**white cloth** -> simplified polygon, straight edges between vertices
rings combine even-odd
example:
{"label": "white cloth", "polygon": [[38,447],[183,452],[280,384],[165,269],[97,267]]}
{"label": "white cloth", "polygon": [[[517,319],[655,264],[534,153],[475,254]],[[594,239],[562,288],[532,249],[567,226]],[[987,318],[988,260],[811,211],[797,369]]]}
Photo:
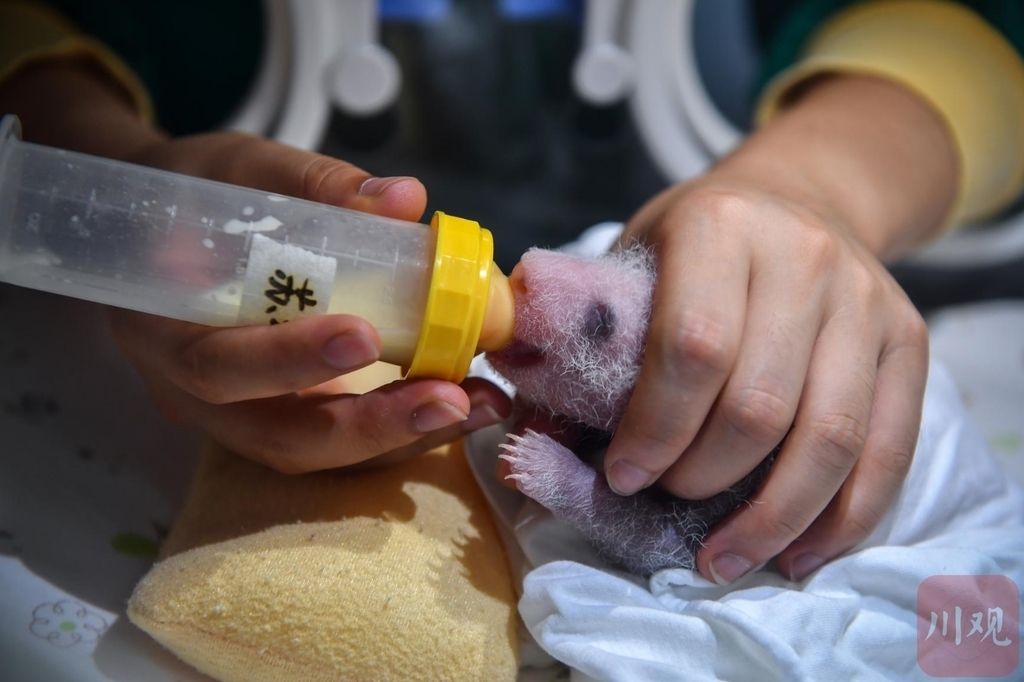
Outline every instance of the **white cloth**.
{"label": "white cloth", "polygon": [[[568,546],[562,560],[545,563],[526,575],[520,612],[530,631],[545,650],[574,669],[573,680],[671,680],[750,679],[765,680],[930,679],[917,665],[917,588],[931,575],[1004,575],[1024,586],[1024,495],[993,459],[957,397],[951,378],[941,367],[933,366],[927,392],[922,433],[912,469],[900,496],[879,529],[852,553],[828,564],[799,585],[766,570],[749,575],[730,588],[719,588],[692,572],[675,569],[655,573],[646,589],[633,578],[576,561]],[[525,547],[540,544],[528,535],[537,527],[528,523],[518,530]],[[1007,634],[1019,646],[1019,630]]]}

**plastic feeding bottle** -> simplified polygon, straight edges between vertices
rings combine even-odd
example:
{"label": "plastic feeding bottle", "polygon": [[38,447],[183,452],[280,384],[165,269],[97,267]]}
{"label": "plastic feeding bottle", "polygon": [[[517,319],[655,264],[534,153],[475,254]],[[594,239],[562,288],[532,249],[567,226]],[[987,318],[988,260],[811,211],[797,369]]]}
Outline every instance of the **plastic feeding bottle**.
{"label": "plastic feeding bottle", "polygon": [[513,310],[509,282],[494,264],[492,234],[474,222],[436,212],[430,226],[395,220],[202,179],[22,142],[18,119],[7,115],[0,123],[0,281],[95,302],[208,325],[227,326],[281,323],[307,316],[335,313],[357,315],[373,325],[382,339],[382,360],[405,367],[409,376],[462,380],[476,352],[500,348],[511,338]]}

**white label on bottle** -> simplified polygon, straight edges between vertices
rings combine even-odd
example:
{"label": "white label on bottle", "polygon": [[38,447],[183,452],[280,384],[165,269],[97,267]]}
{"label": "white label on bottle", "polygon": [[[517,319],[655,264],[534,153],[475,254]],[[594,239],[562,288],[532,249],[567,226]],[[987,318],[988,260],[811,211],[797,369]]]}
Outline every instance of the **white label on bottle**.
{"label": "white label on bottle", "polygon": [[328,310],[337,264],[335,258],[319,255],[295,245],[280,243],[259,234],[253,234],[252,238],[238,319],[238,325],[278,324],[299,318],[324,314]]}

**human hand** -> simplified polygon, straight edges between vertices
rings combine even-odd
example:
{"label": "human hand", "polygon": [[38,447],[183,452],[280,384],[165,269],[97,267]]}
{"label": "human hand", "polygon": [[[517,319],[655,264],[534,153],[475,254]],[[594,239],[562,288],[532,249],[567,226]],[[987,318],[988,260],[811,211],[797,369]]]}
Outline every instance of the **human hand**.
{"label": "human hand", "polygon": [[[703,177],[667,191],[644,207],[625,229],[623,241],[644,240],[656,250],[659,274],[645,359],[632,400],[605,458],[611,486],[626,495],[656,482],[674,495],[694,499],[708,498],[744,477],[779,443],[786,440],[768,477],[749,505],[740,508],[712,531],[697,559],[701,574],[724,585],[775,556],[781,573],[797,580],[867,538],[886,513],[910,466],[918,434],[928,362],[927,331],[922,319],[878,258],[893,255],[938,227],[955,194],[956,164],[949,140],[924,104],[890,84],[856,80],[854,89],[823,87],[810,103],[825,107],[808,118],[800,107]],[[894,147],[890,133],[906,134],[906,128],[873,128],[863,89],[888,100],[877,111],[918,122],[925,139]],[[907,165],[923,164],[922,175],[905,176]]]}
{"label": "human hand", "polygon": [[[380,340],[370,324],[353,316],[333,315],[295,320],[285,325],[217,329],[114,308],[111,312],[112,327],[118,344],[139,370],[159,408],[174,420],[195,427],[236,452],[284,472],[297,473],[352,464],[385,455],[388,461],[413,455],[500,420],[511,408],[505,394],[487,381],[469,378],[461,386],[438,380],[397,381],[363,395],[349,394],[340,376],[376,361],[380,354]],[[294,149],[261,138],[232,133],[214,133],[172,140],[164,138],[145,146],[129,160],[143,164],[414,222],[422,215],[426,198],[422,184],[411,178],[372,178],[368,173],[339,160]]]}
{"label": "human hand", "polygon": [[[495,422],[512,409],[504,392],[483,380],[467,380],[460,386],[436,380],[399,381],[361,396],[350,395],[338,377],[378,359],[381,345],[375,331],[364,320],[336,315],[304,319],[272,327],[216,329],[120,310],[110,311],[115,338],[143,376],[157,404],[168,416],[202,431],[237,452],[286,472],[303,472],[370,460],[378,462],[409,456]],[[412,178],[376,178],[346,163],[251,136],[223,132],[176,139],[145,123],[119,82],[87,60],[70,57],[31,64],[0,84],[0,109],[21,116],[27,141],[118,159],[400,219],[418,220],[425,207],[425,188]],[[184,246],[159,264],[165,267],[188,267],[201,257]]]}

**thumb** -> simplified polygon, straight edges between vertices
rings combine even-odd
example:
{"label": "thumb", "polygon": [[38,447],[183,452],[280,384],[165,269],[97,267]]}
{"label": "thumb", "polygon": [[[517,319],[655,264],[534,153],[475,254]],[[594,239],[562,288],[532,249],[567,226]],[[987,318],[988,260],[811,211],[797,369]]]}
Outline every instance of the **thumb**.
{"label": "thumb", "polygon": [[176,139],[150,150],[141,163],[233,184],[408,221],[417,221],[423,214],[426,204],[426,190],[419,181],[410,177],[376,177],[356,166],[342,160],[292,147],[261,137],[237,133],[221,132]]}
{"label": "thumb", "polygon": [[[374,177],[350,165],[350,167],[367,177],[360,185],[357,192],[358,196],[347,200],[342,205],[349,208],[410,221],[417,221],[423,215],[426,204],[426,190],[420,181],[415,178],[406,176]],[[328,201],[324,203],[335,203]]]}

